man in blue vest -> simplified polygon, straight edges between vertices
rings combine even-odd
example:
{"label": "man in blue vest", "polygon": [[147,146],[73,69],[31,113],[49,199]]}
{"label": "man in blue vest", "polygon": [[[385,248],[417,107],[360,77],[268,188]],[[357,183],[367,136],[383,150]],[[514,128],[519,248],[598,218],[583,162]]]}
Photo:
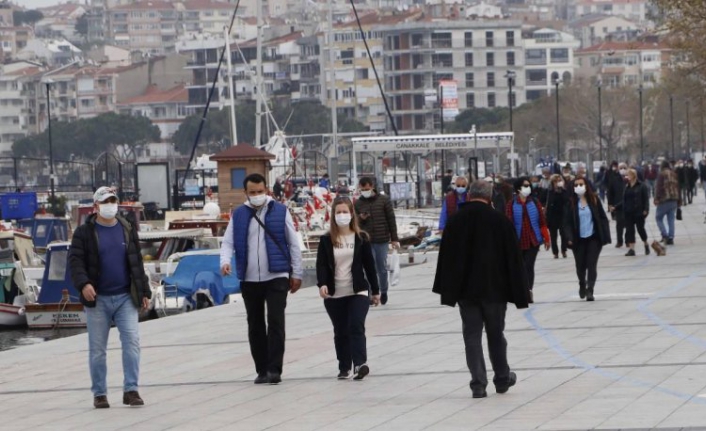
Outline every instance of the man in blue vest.
{"label": "man in blue vest", "polygon": [[220,254],[220,265],[223,276],[231,274],[231,258],[235,252],[236,271],[241,283],[241,291],[247,314],[249,343],[257,374],[254,384],[279,384],[281,380],[285,342],[285,309],[288,291],[294,293],[301,287],[302,272],[302,259],[297,235],[292,218],[285,205],[279,203],[269,196],[265,178],[259,174],[251,174],[245,178],[243,184],[248,201],[233,212],[225,233]]}

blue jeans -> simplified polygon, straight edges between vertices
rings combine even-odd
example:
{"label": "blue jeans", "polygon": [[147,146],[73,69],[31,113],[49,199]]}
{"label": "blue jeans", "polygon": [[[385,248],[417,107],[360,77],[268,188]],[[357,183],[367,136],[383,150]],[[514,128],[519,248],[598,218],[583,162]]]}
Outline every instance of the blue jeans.
{"label": "blue jeans", "polygon": [[106,375],[107,375],[106,357],[108,338],[111,325],[114,322],[119,331],[122,348],[122,362],[124,374],[124,392],[137,391],[138,387],[140,352],[138,325],[139,312],[130,295],[126,293],[112,296],[96,295],[96,307],[85,307],[89,342],[89,366],[92,383],[91,390],[94,396],[107,395]]}
{"label": "blue jeans", "polygon": [[[678,201],[667,201],[658,205],[656,211],[656,222],[663,238],[674,239],[675,231],[675,218],[678,205]],[[668,224],[668,232],[665,228],[663,220],[666,214],[667,218]]]}
{"label": "blue jeans", "polygon": [[387,260],[388,250],[389,248],[388,243],[372,243],[372,250],[378,276],[379,285],[381,294],[386,294],[388,290],[388,281]]}

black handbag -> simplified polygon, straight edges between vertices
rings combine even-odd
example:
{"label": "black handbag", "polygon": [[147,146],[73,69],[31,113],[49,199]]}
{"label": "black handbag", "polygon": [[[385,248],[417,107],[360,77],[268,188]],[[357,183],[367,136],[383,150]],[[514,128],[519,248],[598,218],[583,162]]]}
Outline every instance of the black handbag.
{"label": "black handbag", "polygon": [[678,207],[676,213],[676,220],[682,220],[682,212],[681,208]]}

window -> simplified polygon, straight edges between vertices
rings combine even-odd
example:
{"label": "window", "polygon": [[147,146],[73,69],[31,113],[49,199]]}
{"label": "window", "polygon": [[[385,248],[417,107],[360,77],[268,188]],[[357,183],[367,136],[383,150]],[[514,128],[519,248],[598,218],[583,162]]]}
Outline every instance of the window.
{"label": "window", "polygon": [[452,48],[451,33],[433,33],[431,36],[432,48]]}
{"label": "window", "polygon": [[466,73],[466,87],[469,88],[473,88],[474,86],[474,73]]}
{"label": "window", "polygon": [[514,31],[506,31],[506,42],[507,46],[515,46],[515,44]]}
{"label": "window", "polygon": [[486,65],[489,66],[494,66],[494,54],[493,52],[489,52],[487,53],[486,54]]}
{"label": "window", "polygon": [[465,47],[472,47],[473,45],[473,33],[471,32],[465,32],[464,35],[464,43]]}
{"label": "window", "polygon": [[487,98],[488,104],[488,108],[494,108],[496,105],[496,97],[495,93],[488,93]]}
{"label": "window", "polygon": [[494,87],[495,85],[495,73],[493,72],[488,72],[487,75],[487,87]]}
{"label": "window", "polygon": [[453,55],[450,53],[445,53],[443,54],[432,54],[432,67],[453,67]]}
{"label": "window", "polygon": [[569,63],[569,52],[568,48],[554,48],[550,50],[551,63]]}
{"label": "window", "polygon": [[366,68],[362,69],[357,69],[356,72],[356,79],[365,80],[369,79],[368,70],[369,69]]}
{"label": "window", "polygon": [[636,65],[638,62],[638,56],[636,55],[629,55],[625,57],[625,64],[629,66]]}
{"label": "window", "polygon": [[473,57],[473,53],[465,53],[465,66],[468,67],[473,67],[474,65]]}
{"label": "window", "polygon": [[526,57],[526,65],[547,65],[547,57],[546,59],[547,54],[545,49],[528,49],[525,51]]}
{"label": "window", "polygon": [[487,31],[485,35],[486,42],[486,46],[489,47],[493,47],[494,45],[494,35],[492,31]]}
{"label": "window", "polygon": [[515,64],[515,53],[511,51],[506,53],[507,61],[507,65],[510,66],[514,66]]}
{"label": "window", "polygon": [[423,35],[421,34],[413,34],[411,37],[411,46],[414,47],[421,47],[423,43]]}
{"label": "window", "polygon": [[547,85],[547,69],[539,69],[537,70],[526,70],[526,85]]}
{"label": "window", "polygon": [[245,168],[231,168],[231,189],[243,189],[243,182],[247,176]]}
{"label": "window", "polygon": [[469,108],[474,108],[475,106],[475,94],[473,93],[467,93],[466,96],[466,107]]}

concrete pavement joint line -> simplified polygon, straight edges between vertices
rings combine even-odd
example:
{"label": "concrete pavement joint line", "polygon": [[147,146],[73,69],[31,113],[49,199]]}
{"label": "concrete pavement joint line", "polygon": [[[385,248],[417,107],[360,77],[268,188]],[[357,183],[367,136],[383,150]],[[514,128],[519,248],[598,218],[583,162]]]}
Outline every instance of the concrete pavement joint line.
{"label": "concrete pavement joint line", "polygon": [[669,297],[672,299],[671,294],[676,293],[693,284],[697,279],[706,274],[706,271],[700,271],[691,274],[687,279],[682,281],[676,285],[662,291],[656,295],[640,304],[637,309],[651,321],[670,334],[682,340],[685,340],[705,350],[706,350],[706,340],[687,334],[679,330],[648,309],[652,304],[661,299]]}

